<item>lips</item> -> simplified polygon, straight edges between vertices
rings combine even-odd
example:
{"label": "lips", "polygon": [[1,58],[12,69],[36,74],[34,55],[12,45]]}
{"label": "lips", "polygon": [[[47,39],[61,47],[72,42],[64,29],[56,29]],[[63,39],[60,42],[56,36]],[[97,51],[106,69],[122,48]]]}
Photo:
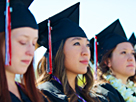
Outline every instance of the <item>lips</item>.
{"label": "lips", "polygon": [[90,61],[86,60],[82,60],[79,62],[85,65],[88,65],[88,62]]}
{"label": "lips", "polygon": [[30,60],[21,60],[23,63],[28,64],[30,63]]}
{"label": "lips", "polygon": [[129,65],[126,66],[128,67],[134,67],[134,65],[133,64],[129,64]]}

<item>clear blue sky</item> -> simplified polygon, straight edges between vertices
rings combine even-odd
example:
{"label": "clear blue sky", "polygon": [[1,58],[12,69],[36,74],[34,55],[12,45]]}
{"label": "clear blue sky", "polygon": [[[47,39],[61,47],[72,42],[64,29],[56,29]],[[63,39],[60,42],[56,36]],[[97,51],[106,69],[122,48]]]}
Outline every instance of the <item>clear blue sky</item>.
{"label": "clear blue sky", "polygon": [[[83,28],[87,35],[90,40],[96,34],[97,34],[109,25],[114,21],[119,18],[121,23],[128,38],[131,36],[131,35],[133,31],[136,35],[136,0],[34,0],[34,1],[30,7],[29,8],[34,15],[38,23],[52,16],[74,4],[78,2],[80,2],[80,26]],[[43,53],[38,53],[41,54]],[[40,56],[39,54],[38,56]]]}

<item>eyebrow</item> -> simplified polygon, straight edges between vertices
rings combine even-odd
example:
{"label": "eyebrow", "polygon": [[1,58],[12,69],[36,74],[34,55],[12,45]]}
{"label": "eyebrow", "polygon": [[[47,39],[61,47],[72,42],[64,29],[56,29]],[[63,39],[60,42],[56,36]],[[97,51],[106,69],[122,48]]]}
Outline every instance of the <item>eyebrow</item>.
{"label": "eyebrow", "polygon": [[76,40],[80,40],[82,39],[78,37],[74,37],[71,41]]}
{"label": "eyebrow", "polygon": [[[79,37],[75,37],[70,41],[77,40],[81,40],[83,39]],[[86,40],[89,41],[89,39]]]}
{"label": "eyebrow", "polygon": [[[123,48],[123,50],[128,50],[125,48]],[[130,51],[134,51],[136,50],[132,50]]]}
{"label": "eyebrow", "polygon": [[[29,38],[27,35],[21,35],[22,37]],[[38,39],[38,37],[33,38],[36,39]]]}
{"label": "eyebrow", "polygon": [[86,40],[90,42],[90,40],[88,39]]}

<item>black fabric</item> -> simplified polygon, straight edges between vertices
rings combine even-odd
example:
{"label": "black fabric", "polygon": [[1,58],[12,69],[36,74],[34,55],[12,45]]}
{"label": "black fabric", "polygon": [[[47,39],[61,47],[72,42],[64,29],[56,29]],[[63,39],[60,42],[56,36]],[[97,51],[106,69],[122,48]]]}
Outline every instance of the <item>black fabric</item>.
{"label": "black fabric", "polygon": [[[18,83],[17,85],[18,89],[20,94],[20,96],[22,100],[22,101],[11,92],[10,93],[11,98],[12,102],[23,102],[21,101],[26,102],[32,102],[28,96],[24,93]],[[48,102],[48,101],[43,95],[43,98],[44,102]],[[39,100],[39,102],[40,102],[40,101]]]}
{"label": "black fabric", "polygon": [[133,32],[129,40],[134,46],[136,43],[136,38],[134,33]]}
{"label": "black fabric", "polygon": [[97,94],[103,95],[106,99],[108,99],[109,102],[125,102],[125,101],[121,95],[114,87],[107,83],[103,84],[95,86],[95,90]]}
{"label": "black fabric", "polygon": [[10,93],[11,98],[12,102],[23,102],[21,101],[26,102],[32,102],[26,94],[24,93],[19,85],[17,85],[20,95],[20,96],[22,100],[22,101],[11,92]]}
{"label": "black fabric", "polygon": [[[38,86],[40,90],[42,90],[43,93],[49,98],[51,102],[68,102],[68,97],[64,94],[63,90],[62,85],[57,82],[58,81],[52,80],[50,81],[48,81]],[[94,94],[90,94],[95,101],[96,102],[108,102],[108,100],[104,97],[102,95]],[[77,94],[82,97],[80,93],[77,91]],[[82,102],[79,98],[78,101],[78,102]]]}
{"label": "black fabric", "polygon": [[91,56],[90,60],[93,64],[94,60],[94,39],[93,37],[90,41],[90,42],[91,47],[90,45]]}
{"label": "black fabric", "polygon": [[64,93],[63,90],[62,85],[57,82],[58,81],[50,80],[52,81],[48,81],[38,86],[39,89],[48,97],[51,102],[68,102],[67,97]]}
{"label": "black fabric", "polygon": [[[28,0],[29,1],[25,0],[25,3],[24,0],[23,1],[23,2],[20,0],[11,0],[10,3],[10,8],[12,9],[11,14],[11,29],[22,27],[30,27],[36,29],[38,29],[38,26],[35,19],[33,15],[28,8],[28,7],[32,1]],[[0,0],[0,32],[4,32],[5,30],[5,15],[4,11],[5,13],[6,4],[6,0]]]}
{"label": "black fabric", "polygon": [[20,0],[28,7],[29,7],[34,0]]}

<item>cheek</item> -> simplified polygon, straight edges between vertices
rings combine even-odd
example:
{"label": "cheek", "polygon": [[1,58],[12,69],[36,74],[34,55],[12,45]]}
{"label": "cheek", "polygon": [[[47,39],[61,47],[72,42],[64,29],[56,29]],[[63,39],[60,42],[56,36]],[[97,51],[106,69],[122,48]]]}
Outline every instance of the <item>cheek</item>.
{"label": "cheek", "polygon": [[76,54],[72,52],[73,53],[69,52],[65,55],[65,59],[64,62],[65,68],[68,68],[69,69],[76,65],[77,58]]}
{"label": "cheek", "polygon": [[89,50],[88,57],[90,61],[91,55]]}
{"label": "cheek", "polygon": [[125,58],[123,58],[118,56],[117,58],[117,56],[113,58],[112,61],[112,65],[113,69],[117,69],[118,70],[123,68],[126,64],[126,62]]}
{"label": "cheek", "polygon": [[65,55],[64,63],[66,68],[71,64],[73,63],[71,62],[75,59],[72,58],[75,58],[71,55],[73,54],[68,53]]}

